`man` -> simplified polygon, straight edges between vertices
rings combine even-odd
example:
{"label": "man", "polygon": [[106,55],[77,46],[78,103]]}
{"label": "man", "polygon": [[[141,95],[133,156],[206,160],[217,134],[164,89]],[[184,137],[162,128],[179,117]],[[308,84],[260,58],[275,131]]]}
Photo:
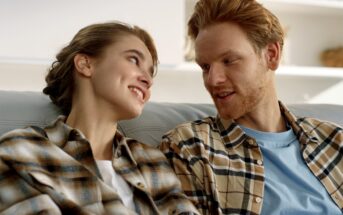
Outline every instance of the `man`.
{"label": "man", "polygon": [[282,51],[284,34],[277,17],[254,0],[201,0],[195,5],[195,10],[188,23],[190,37],[194,40],[196,61],[202,69],[204,84],[214,101],[219,115],[215,118],[211,117],[180,125],[165,135],[160,148],[167,156],[181,181],[184,190],[202,214],[343,214],[343,129],[334,124],[310,118],[297,118],[278,100],[275,88],[275,71],[279,65]]}

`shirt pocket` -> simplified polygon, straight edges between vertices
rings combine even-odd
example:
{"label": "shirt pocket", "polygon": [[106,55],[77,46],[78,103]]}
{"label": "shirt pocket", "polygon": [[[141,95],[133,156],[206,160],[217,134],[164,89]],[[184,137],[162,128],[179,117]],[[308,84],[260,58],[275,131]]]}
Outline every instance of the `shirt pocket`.
{"label": "shirt pocket", "polygon": [[35,170],[27,173],[32,177],[34,186],[43,193],[47,193],[51,196],[57,197],[56,202],[58,198],[59,199],[70,200],[80,205],[84,205],[89,204],[93,202],[97,202],[101,195],[96,182],[90,178],[84,177],[63,177],[52,174],[50,172],[39,170]]}
{"label": "shirt pocket", "polygon": [[[18,214],[18,212],[21,212],[19,213],[24,215],[35,214],[39,214],[58,215],[62,215],[62,213],[58,207],[55,203],[48,195],[44,194],[42,195],[37,196],[30,198],[22,200],[24,201],[17,202],[13,205],[5,210],[1,211],[1,215],[9,215]],[[32,205],[36,205],[33,208]]]}

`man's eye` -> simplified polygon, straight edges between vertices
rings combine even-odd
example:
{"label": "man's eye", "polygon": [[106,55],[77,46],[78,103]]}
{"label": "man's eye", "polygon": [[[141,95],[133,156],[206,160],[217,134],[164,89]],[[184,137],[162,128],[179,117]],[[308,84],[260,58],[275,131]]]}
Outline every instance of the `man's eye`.
{"label": "man's eye", "polygon": [[228,59],[224,59],[223,62],[223,63],[227,65],[233,62],[231,61],[233,60]]}
{"label": "man's eye", "polygon": [[230,65],[234,63],[239,59],[237,58],[224,58],[223,60],[223,64],[226,65]]}
{"label": "man's eye", "polygon": [[208,64],[204,64],[200,66],[202,67],[200,68],[204,71],[202,72],[208,72],[210,68],[210,65]]}

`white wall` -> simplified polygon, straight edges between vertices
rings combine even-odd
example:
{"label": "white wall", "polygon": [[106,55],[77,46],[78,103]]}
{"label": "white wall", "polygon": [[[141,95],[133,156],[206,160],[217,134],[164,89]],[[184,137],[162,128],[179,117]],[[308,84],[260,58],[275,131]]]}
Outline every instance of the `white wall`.
{"label": "white wall", "polygon": [[[65,0],[0,0],[0,24],[1,28],[0,39],[0,90],[41,91],[45,85],[44,77],[48,67],[55,55],[75,34],[80,28],[93,23],[117,20],[139,25],[149,31],[155,39],[160,58],[161,65],[158,76],[155,78],[151,100],[155,101],[203,103],[212,101],[203,86],[200,70],[193,64],[188,68],[183,62],[183,52],[185,29],[185,20],[189,13],[185,8],[193,6],[194,0]],[[301,102],[343,104],[343,75],[342,70],[338,71],[313,68],[298,68],[293,71],[289,68],[277,72],[277,88],[280,99],[287,103]],[[342,22],[341,9],[337,14],[329,19],[327,15],[317,17],[321,22],[321,39],[310,36],[297,35],[289,44],[293,51],[289,59],[289,64],[298,64],[308,66],[317,66],[316,56],[306,57],[303,51],[315,56],[323,48],[325,43],[342,41],[343,28],[340,28]],[[313,21],[316,15],[301,15],[297,14],[289,15],[290,10],[285,17],[281,15],[286,24],[292,23],[290,34],[302,32],[302,27],[310,35],[316,35],[318,21]],[[337,25],[336,34],[332,35],[330,29],[334,29]],[[293,47],[302,47],[299,51]],[[333,74],[327,76],[327,72]]]}
{"label": "white wall", "polygon": [[161,64],[175,64],[180,63],[183,59],[183,37],[185,33],[183,28],[178,26],[184,26],[184,4],[183,0],[162,1],[160,0],[57,0],[0,0],[0,24],[1,28],[0,39],[0,62],[13,62],[44,63],[49,62],[53,59],[55,55],[65,44],[71,40],[78,30],[87,25],[98,22],[103,22],[113,20],[118,20],[138,25],[148,30],[155,39],[160,58]]}

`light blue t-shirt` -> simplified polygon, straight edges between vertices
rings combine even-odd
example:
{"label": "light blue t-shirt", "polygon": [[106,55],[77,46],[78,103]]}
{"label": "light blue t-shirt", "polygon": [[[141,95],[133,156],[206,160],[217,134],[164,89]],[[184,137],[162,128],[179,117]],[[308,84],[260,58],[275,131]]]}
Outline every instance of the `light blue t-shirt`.
{"label": "light blue t-shirt", "polygon": [[262,151],[264,163],[265,177],[265,188],[262,212],[263,215],[285,214],[296,215],[331,215],[342,214],[338,206],[333,201],[322,184],[313,174],[304,162],[302,157],[298,140],[291,129],[287,131],[279,133],[271,133],[258,131],[241,126],[245,133],[256,140]]}

